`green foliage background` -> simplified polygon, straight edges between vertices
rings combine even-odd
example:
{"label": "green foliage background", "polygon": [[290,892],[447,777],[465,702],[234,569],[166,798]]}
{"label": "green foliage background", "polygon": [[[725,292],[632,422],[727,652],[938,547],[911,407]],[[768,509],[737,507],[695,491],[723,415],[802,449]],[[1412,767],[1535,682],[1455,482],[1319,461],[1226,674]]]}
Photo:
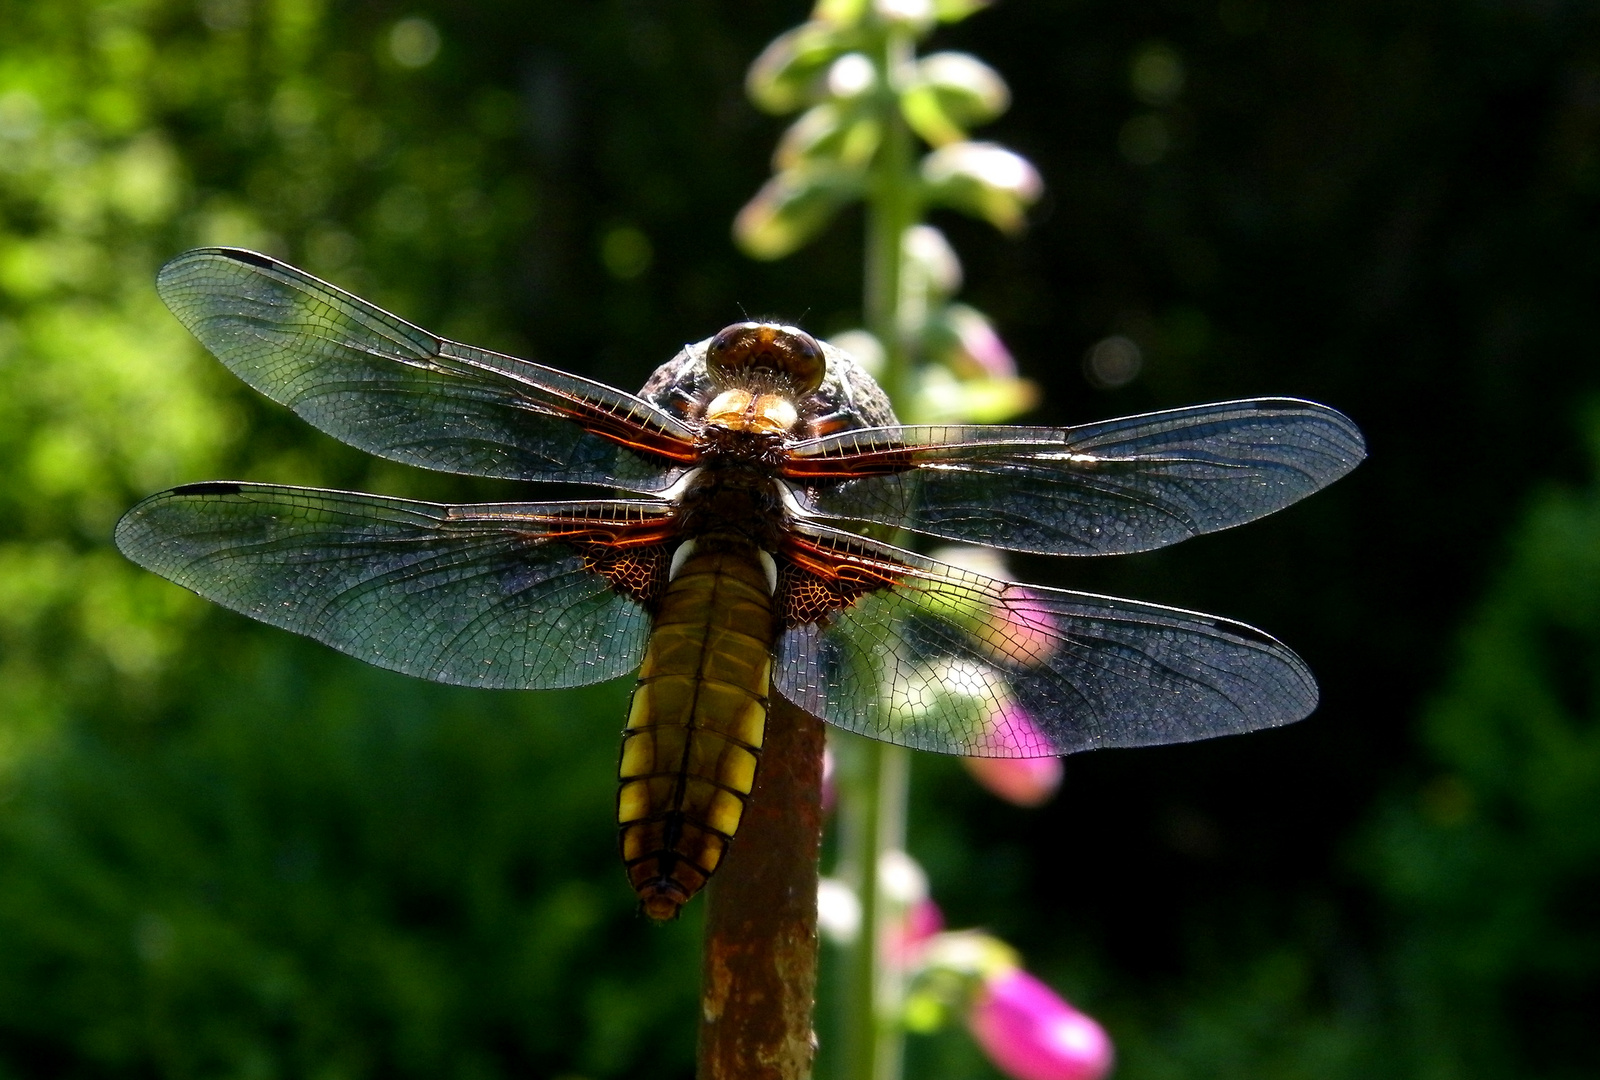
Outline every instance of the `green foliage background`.
{"label": "green foliage background", "polygon": [[[824,332],[856,322],[859,244],[849,223],[785,263],[751,265],[727,241],[730,216],[764,178],[777,126],[742,101],[743,67],[804,5],[331,3],[314,0],[0,0],[0,1076],[688,1076],[695,1008],[698,915],[663,930],[641,925],[614,859],[612,777],[625,685],[542,696],[460,692],[391,676],[213,609],[122,561],[108,542],[114,519],[141,495],[180,482],[228,476],[457,499],[517,497],[515,489],[408,472],[339,447],[237,385],[166,315],[151,287],[161,261],[199,243],[269,249],[437,331],[633,387],[674,350],[749,311],[790,316]],[[1017,106],[993,134],[1040,165],[1053,200],[1020,245],[949,220],[977,304],[996,317],[1059,423],[1243,394],[1298,393],[1343,407],[1369,431],[1374,457],[1353,479],[1279,518],[1174,551],[1088,566],[1017,560],[1021,575],[1242,616],[1301,648],[1324,681],[1324,708],[1298,728],[1223,743],[1074,759],[1062,799],[1031,815],[985,801],[949,762],[920,761],[914,845],[954,923],[992,926],[1113,1032],[1125,1077],[1578,1077],[1600,1070],[1591,1024],[1600,1006],[1600,498],[1596,377],[1600,131],[1600,12],[1577,2],[1077,2],[1002,4],[936,42],[977,52],[1011,79]],[[1078,365],[1085,348],[1115,332],[1139,344],[1146,367],[1128,387],[1094,389]],[[955,1032],[914,1046],[914,1076],[983,1075],[976,1053]],[[1185,74],[1175,91],[1137,75],[1162,49]]]}

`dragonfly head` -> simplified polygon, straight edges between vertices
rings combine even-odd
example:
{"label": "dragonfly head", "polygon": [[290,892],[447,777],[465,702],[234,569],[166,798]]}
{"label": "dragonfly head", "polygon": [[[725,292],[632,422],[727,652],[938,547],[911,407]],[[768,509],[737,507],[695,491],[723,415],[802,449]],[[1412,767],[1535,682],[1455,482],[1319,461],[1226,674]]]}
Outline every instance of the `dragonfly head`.
{"label": "dragonfly head", "polygon": [[803,395],[815,391],[822,383],[827,369],[823,349],[811,335],[791,325],[773,323],[745,322],[728,326],[714,336],[707,345],[706,369],[720,385],[727,386],[744,382],[747,375],[768,372],[794,394]]}
{"label": "dragonfly head", "polygon": [[813,438],[850,428],[891,425],[896,421],[887,399],[867,371],[850,355],[790,325],[753,321],[735,324],[698,343],[689,344],[654,372],[640,392],[642,398],[693,424],[704,423],[736,431],[752,431],[794,439]]}

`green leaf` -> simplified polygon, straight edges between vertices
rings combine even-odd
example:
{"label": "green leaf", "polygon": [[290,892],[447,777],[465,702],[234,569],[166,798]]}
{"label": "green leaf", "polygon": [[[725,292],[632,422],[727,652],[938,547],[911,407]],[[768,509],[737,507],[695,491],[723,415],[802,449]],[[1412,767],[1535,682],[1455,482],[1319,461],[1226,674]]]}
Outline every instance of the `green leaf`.
{"label": "green leaf", "polygon": [[774,154],[774,169],[781,170],[829,165],[859,172],[869,164],[882,139],[882,123],[870,110],[826,101],[808,110],[786,131]]}
{"label": "green leaf", "polygon": [[944,52],[929,55],[918,63],[916,77],[901,95],[901,109],[908,123],[924,140],[935,146],[943,146],[964,139],[968,129],[999,117],[1009,105],[1010,97],[1005,81],[990,67],[966,53]]}
{"label": "green leaf", "polygon": [[818,0],[813,10],[813,20],[831,23],[841,27],[854,27],[862,22],[872,7],[868,0]]}
{"label": "green leaf", "polygon": [[752,102],[765,111],[778,115],[794,111],[819,98],[829,68],[837,57],[855,47],[860,35],[840,26],[819,19],[802,24],[785,32],[771,42],[750,66],[746,78],[746,92]]}
{"label": "green leaf", "polygon": [[990,0],[933,0],[933,7],[937,20],[944,23],[952,23],[960,21],[989,6]]}
{"label": "green leaf", "polygon": [[773,176],[741,210],[735,219],[734,236],[741,249],[754,258],[770,260],[784,257],[806,243],[845,205],[861,193],[864,181],[860,171],[820,165],[809,167],[786,169]]}

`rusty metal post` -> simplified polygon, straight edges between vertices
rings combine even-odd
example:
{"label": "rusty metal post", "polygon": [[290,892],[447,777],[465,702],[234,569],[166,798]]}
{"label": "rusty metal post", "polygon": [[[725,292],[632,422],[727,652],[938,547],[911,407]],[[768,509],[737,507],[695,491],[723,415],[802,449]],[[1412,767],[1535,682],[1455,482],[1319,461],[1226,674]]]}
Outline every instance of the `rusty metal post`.
{"label": "rusty metal post", "polygon": [[816,898],[822,817],[821,787],[824,738],[822,722],[774,696],[754,794],[725,862],[710,885],[704,943],[697,1076],[700,1080],[807,1080],[815,1053],[812,1020],[817,978]]}

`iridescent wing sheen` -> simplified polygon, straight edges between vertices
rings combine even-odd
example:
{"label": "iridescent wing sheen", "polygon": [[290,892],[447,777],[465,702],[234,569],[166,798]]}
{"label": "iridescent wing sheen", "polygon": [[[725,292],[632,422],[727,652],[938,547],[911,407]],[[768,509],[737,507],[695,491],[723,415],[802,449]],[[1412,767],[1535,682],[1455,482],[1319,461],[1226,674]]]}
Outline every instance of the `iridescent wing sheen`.
{"label": "iridescent wing sheen", "polygon": [[372,664],[431,680],[475,687],[529,689],[584,685],[625,673],[639,664],[651,623],[645,609],[614,588],[585,555],[584,543],[645,535],[668,521],[660,504],[630,501],[452,506],[338,491],[248,483],[218,482],[184,486],[147,498],[118,523],[115,542],[131,560],[217,603],[277,627],[303,634]]}
{"label": "iridescent wing sheen", "polygon": [[1060,755],[1088,749],[1177,743],[1283,725],[1306,717],[1317,704],[1317,688],[1309,669],[1292,651],[1260,631],[1223,618],[1134,601],[1002,582],[839,531],[807,527],[795,537],[804,557],[854,578],[894,585],[866,592],[824,619],[784,630],[776,652],[774,685],[789,701],[841,728],[907,747],[970,756],[1021,757]]}
{"label": "iridescent wing sheen", "polygon": [[802,504],[822,519],[838,523],[875,523],[935,537],[1045,554],[1115,554],[1149,550],[1260,518],[1311,494],[1349,472],[1366,455],[1363,439],[1350,419],[1322,405],[1293,399],[1264,398],[1204,405],[1066,428],[983,426],[932,426],[859,429],[796,445],[784,474],[803,489]]}
{"label": "iridescent wing sheen", "polygon": [[693,433],[675,418],[633,395],[546,367],[440,338],[310,275],[264,255],[235,249],[211,248],[193,250],[165,264],[158,277],[157,290],[170,309],[203,344],[245,382],[334,437],[382,457],[440,471],[506,478],[602,484],[648,494],[668,489],[692,458]]}

